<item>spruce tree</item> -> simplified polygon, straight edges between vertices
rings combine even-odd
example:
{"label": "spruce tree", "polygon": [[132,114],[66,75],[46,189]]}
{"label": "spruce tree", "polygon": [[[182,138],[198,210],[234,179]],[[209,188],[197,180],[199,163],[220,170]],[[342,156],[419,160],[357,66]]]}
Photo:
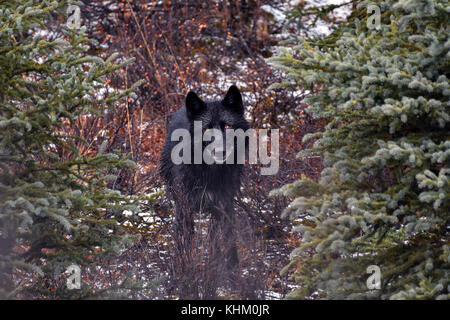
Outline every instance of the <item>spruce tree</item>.
{"label": "spruce tree", "polygon": [[97,293],[89,282],[83,281],[79,290],[69,290],[66,286],[66,269],[73,264],[78,265],[83,273],[106,272],[111,262],[132,239],[121,231],[119,222],[123,209],[134,210],[129,198],[114,190],[107,189],[108,182],[113,178],[117,168],[133,168],[135,164],[128,155],[124,156],[117,151],[105,153],[106,140],[102,143],[94,155],[82,155],[74,144],[82,138],[65,135],[64,126],[74,125],[81,116],[91,117],[100,115],[106,107],[110,110],[121,98],[134,95],[132,91],[138,83],[126,90],[119,91],[110,89],[109,94],[99,95],[105,88],[106,76],[130,62],[122,59],[120,64],[116,54],[105,59],[87,54],[88,49],[95,49],[99,45],[86,36],[84,27],[78,30],[64,26],[58,31],[49,31],[47,27],[54,18],[66,16],[67,1],[6,0],[0,2],[0,298],[81,298]]}
{"label": "spruce tree", "polygon": [[[302,40],[297,39],[294,46],[285,46],[271,62],[287,74],[286,81],[275,86],[302,87],[312,90],[307,98],[308,110],[314,117],[325,119],[327,124],[323,132],[306,135],[302,140],[316,139],[312,148],[299,153],[299,158],[320,154],[324,166],[320,180],[314,181],[305,177],[274,191],[273,195],[282,194],[293,199],[283,214],[294,220],[295,230],[302,234],[302,244],[291,253],[291,262],[282,272],[292,270],[299,287],[290,294],[290,298],[361,299],[369,298],[386,299],[448,299],[450,295],[450,246],[449,242],[450,178],[450,120],[449,95],[450,47],[448,17],[450,10],[448,1],[401,0],[397,1],[364,1],[359,4],[346,23],[326,37]],[[381,287],[366,286],[374,266],[380,267]],[[376,11],[368,11],[366,6],[375,4],[380,10],[380,20],[377,26]]]}

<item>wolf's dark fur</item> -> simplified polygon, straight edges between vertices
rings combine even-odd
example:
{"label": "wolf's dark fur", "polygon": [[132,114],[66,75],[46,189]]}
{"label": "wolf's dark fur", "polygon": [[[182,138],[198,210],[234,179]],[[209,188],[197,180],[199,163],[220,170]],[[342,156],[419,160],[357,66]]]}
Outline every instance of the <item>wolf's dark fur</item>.
{"label": "wolf's dark fur", "polygon": [[[233,231],[233,217],[234,213],[233,200],[240,188],[242,165],[236,164],[215,164],[209,165],[204,163],[200,164],[184,164],[174,165],[171,159],[171,150],[179,141],[171,141],[172,132],[179,128],[189,129],[193,138],[194,120],[201,120],[203,132],[209,128],[214,128],[222,130],[225,137],[224,129],[227,128],[248,130],[249,125],[244,116],[244,109],[240,92],[235,86],[231,86],[223,100],[208,102],[203,101],[193,92],[189,92],[186,98],[186,105],[178,110],[173,116],[168,128],[166,139],[161,158],[161,174],[169,192],[175,203],[175,232],[177,236],[177,246],[185,250],[191,246],[193,227],[193,217],[196,212],[209,212],[213,221],[211,234],[214,235],[220,231],[223,235],[223,239],[234,240]],[[229,248],[221,248],[226,251],[224,259],[229,264],[237,264],[237,255],[234,243]],[[222,243],[215,243],[218,247],[227,245]],[[192,163],[194,158],[192,153]]]}

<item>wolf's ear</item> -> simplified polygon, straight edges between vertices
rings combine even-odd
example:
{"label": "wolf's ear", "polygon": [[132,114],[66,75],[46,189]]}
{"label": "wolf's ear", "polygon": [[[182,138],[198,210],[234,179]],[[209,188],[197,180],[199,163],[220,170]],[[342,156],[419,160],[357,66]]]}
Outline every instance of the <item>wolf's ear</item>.
{"label": "wolf's ear", "polygon": [[190,90],[186,97],[186,108],[188,117],[192,119],[193,118],[197,115],[201,113],[206,108],[206,104],[199,98],[195,92],[191,91]]}
{"label": "wolf's ear", "polygon": [[244,112],[242,97],[240,92],[238,88],[234,85],[232,85],[229,89],[225,97],[222,101],[222,104],[227,107],[233,111],[238,113],[239,114],[243,114]]}

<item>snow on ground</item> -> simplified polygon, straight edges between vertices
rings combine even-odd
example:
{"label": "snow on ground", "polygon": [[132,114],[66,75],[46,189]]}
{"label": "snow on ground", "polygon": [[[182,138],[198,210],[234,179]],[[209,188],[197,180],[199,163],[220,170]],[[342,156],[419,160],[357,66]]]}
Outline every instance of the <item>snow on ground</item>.
{"label": "snow on ground", "polygon": [[264,5],[260,7],[260,9],[272,15],[276,21],[281,22],[285,21],[286,17],[284,13],[280,10],[273,7],[269,5]]}

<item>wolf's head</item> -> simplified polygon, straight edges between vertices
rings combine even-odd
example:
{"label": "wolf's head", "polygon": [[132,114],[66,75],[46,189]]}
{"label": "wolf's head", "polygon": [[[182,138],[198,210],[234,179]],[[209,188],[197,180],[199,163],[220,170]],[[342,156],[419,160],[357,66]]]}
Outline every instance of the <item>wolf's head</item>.
{"label": "wolf's head", "polygon": [[[207,102],[199,98],[197,94],[191,91],[186,95],[186,113],[192,125],[190,130],[195,130],[195,124],[197,129],[201,128],[203,138],[202,145],[202,150],[206,150],[215,164],[221,164],[225,162],[233,150],[237,150],[236,145],[236,139],[227,141],[226,136],[230,131],[239,132],[247,130],[249,126],[244,117],[244,108],[241,94],[239,90],[236,86],[232,85],[222,100]],[[221,143],[216,139],[222,139]],[[211,146],[214,142],[215,146]],[[238,156],[234,153],[234,157]]]}

